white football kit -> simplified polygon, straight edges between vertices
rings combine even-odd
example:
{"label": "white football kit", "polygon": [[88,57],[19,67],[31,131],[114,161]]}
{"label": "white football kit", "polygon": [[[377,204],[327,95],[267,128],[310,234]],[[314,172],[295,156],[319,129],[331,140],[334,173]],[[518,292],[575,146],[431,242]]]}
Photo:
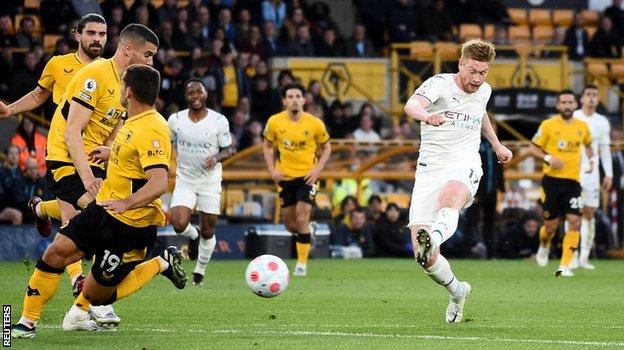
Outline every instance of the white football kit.
{"label": "white football kit", "polygon": [[586,152],[582,152],[581,173],[581,184],[582,190],[581,201],[581,205],[595,208],[599,207],[600,187],[599,165],[602,165],[606,177],[613,177],[613,172],[612,159],[610,149],[610,124],[606,117],[598,113],[588,116],[584,114],[580,109],[574,112],[573,116],[587,123],[589,127],[592,139],[592,147],[595,160],[593,170],[588,173],[587,171],[590,167],[588,158]]}
{"label": "white football kit", "polygon": [[177,151],[177,161],[176,184],[172,196],[171,207],[184,206],[192,209],[196,208],[201,212],[218,215],[220,211],[222,168],[221,163],[217,163],[212,170],[205,169],[205,163],[208,158],[217,154],[221,148],[228,147],[232,144],[228,121],[226,117],[208,108],[208,115],[196,123],[189,118],[189,110],[185,109],[171,115],[168,120],[172,136],[172,141]]}
{"label": "white football kit", "polygon": [[427,113],[436,113],[445,116],[444,124],[440,126],[431,126],[421,121],[421,142],[410,208],[410,220],[408,226],[421,225],[430,225],[434,222],[438,209],[438,199],[439,193],[444,184],[452,180],[464,183],[470,189],[470,197],[464,207],[469,207],[472,203],[482,175],[481,159],[479,153],[482,119],[486,111],[486,106],[492,91],[490,84],[484,82],[475,93],[470,94],[458,87],[453,78],[454,74],[438,74],[426,80],[414,93],[428,99],[431,103],[427,109]]}

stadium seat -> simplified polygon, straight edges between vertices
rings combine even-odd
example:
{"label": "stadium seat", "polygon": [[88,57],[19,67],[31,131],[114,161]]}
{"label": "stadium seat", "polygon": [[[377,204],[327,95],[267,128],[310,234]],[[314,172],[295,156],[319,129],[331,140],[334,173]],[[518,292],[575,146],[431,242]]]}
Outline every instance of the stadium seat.
{"label": "stadium seat", "polygon": [[541,9],[537,8],[535,9],[530,9],[529,12],[529,21],[532,26],[543,25],[552,25],[552,20],[551,11],[548,9]]}
{"label": "stadium seat", "polygon": [[487,24],[484,28],[484,39],[489,41],[493,40],[495,32],[495,25],[491,24]]}
{"label": "stadium seat", "polygon": [[574,12],[573,10],[563,9],[555,9],[554,11],[553,9],[552,19],[553,25],[556,26],[568,27],[571,26],[574,20]]}
{"label": "stadium seat", "polygon": [[583,19],[583,26],[596,26],[598,25],[599,17],[599,13],[596,11],[588,10],[584,10],[582,11],[581,12],[581,16]]}
{"label": "stadium seat", "polygon": [[17,14],[15,17],[15,29],[16,33],[19,31],[20,27],[20,21],[25,17],[29,17],[33,19],[34,21],[34,34],[38,36],[41,36],[42,32],[41,21],[40,16],[36,15],[26,14]]}
{"label": "stadium seat", "polygon": [[509,16],[511,21],[517,25],[525,25],[529,23],[526,9],[522,8],[509,8],[508,11]]}
{"label": "stadium seat", "polygon": [[593,77],[607,76],[609,75],[609,71],[607,65],[604,63],[588,63],[586,68],[587,72],[587,74]]}
{"label": "stadium seat", "polygon": [[457,60],[460,56],[460,46],[453,42],[437,42],[435,45],[436,51],[439,52],[440,56],[443,61],[450,61]]}
{"label": "stadium seat", "polygon": [[610,74],[611,78],[615,79],[619,83],[623,81],[624,81],[624,64],[611,64],[610,70]]}
{"label": "stadium seat", "polygon": [[391,203],[391,202],[395,203],[401,208],[409,208],[410,203],[411,199],[411,195],[406,193],[389,193],[385,195],[385,202],[387,203]]}
{"label": "stadium seat", "polygon": [[533,39],[534,43],[539,44],[546,44],[550,42],[553,36],[554,32],[554,28],[552,26],[540,25],[539,25],[534,27],[532,33],[533,35]]}
{"label": "stadium seat", "polygon": [[591,39],[597,30],[599,28],[595,26],[584,26],[584,28],[587,32],[590,39],[591,41]]}
{"label": "stadium seat", "polygon": [[225,192],[225,205],[226,209],[225,211],[226,215],[234,215],[237,206],[242,205],[245,201],[245,194],[243,190],[239,189],[227,189]]}
{"label": "stadium seat", "polygon": [[32,9],[39,10],[40,8],[40,0],[24,0],[24,7],[27,9]]}
{"label": "stadium seat", "polygon": [[331,200],[331,198],[328,193],[324,192],[318,192],[316,196],[316,203],[319,209],[326,209],[331,211],[332,207]]}
{"label": "stadium seat", "polygon": [[126,9],[128,9],[133,5],[134,1],[135,0],[124,0],[124,2]]}
{"label": "stadium seat", "polygon": [[48,50],[49,49],[54,50],[56,45],[57,41],[62,38],[62,35],[52,34],[47,34],[43,36],[43,41],[44,49]]}
{"label": "stadium seat", "polygon": [[434,56],[434,50],[433,46],[430,42],[426,41],[415,41],[410,43],[410,58],[418,60],[432,60]]}
{"label": "stadium seat", "polygon": [[469,24],[465,23],[467,24],[461,24],[459,28],[459,37],[461,41],[465,41],[471,39],[477,39],[482,38],[483,34],[481,26],[477,24]]}
{"label": "stadium seat", "polygon": [[529,42],[531,39],[531,33],[530,29],[528,25],[519,25],[515,26],[510,26],[509,29],[509,39],[513,42]]}

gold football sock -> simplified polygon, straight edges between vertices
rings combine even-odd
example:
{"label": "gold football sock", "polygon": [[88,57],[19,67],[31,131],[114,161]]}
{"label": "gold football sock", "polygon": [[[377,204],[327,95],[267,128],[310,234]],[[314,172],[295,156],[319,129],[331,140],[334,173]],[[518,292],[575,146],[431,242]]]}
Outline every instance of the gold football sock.
{"label": "gold football sock", "polygon": [[155,277],[161,270],[160,262],[158,261],[159,257],[155,257],[136,266],[129,275],[125,277],[123,281],[117,286],[116,293],[116,300],[122,299],[136,292]]}
{"label": "gold football sock", "polygon": [[51,267],[41,260],[39,260],[35,269],[28,283],[26,295],[24,298],[22,316],[26,317],[34,321],[38,321],[45,305],[55,294],[61,279],[62,270],[58,270]]}
{"label": "gold football sock", "polygon": [[57,200],[50,200],[48,201],[44,201],[40,203],[40,211],[43,217],[47,217],[55,219],[61,221],[61,213],[59,204]]}
{"label": "gold football sock", "polygon": [[563,240],[562,249],[562,255],[560,265],[563,267],[568,267],[578,247],[580,239],[580,235],[579,231],[573,231],[569,230],[571,231],[567,231]]}
{"label": "gold football sock", "polygon": [[80,260],[67,266],[66,269],[67,273],[70,278],[70,282],[73,287],[73,283],[77,277],[78,276],[82,274],[83,274],[82,261],[83,260]]}
{"label": "gold football sock", "polygon": [[297,256],[297,264],[307,264],[310,249],[311,245],[310,243],[301,243],[297,242],[296,244]]}
{"label": "gold football sock", "polygon": [[86,312],[88,312],[90,308],[90,303],[84,296],[82,291],[76,299],[74,303],[77,307]]}
{"label": "gold football sock", "polygon": [[550,235],[547,232],[545,226],[542,226],[539,231],[539,235],[540,243],[541,246],[549,248],[551,244],[554,234]]}

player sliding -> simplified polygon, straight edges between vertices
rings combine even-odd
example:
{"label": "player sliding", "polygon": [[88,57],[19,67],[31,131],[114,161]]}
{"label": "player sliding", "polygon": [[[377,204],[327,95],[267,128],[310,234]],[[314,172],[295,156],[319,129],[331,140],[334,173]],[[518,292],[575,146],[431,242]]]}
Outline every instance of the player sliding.
{"label": "player sliding", "polygon": [[[197,262],[193,275],[193,285],[202,285],[206,268],[216,245],[215,226],[220,209],[222,172],[220,161],[231,155],[231,137],[228,120],[225,116],[206,107],[207,91],[201,80],[191,79],[185,83],[185,98],[190,108],[172,114],[168,120],[177,157],[176,185],[172,195],[171,210],[172,224],[176,233],[189,238],[189,256],[193,259],[197,256]],[[197,206],[199,212],[201,236],[190,222],[192,210]]]}
{"label": "player sliding", "polygon": [[512,152],[500,143],[490,123],[486,108],[492,89],[485,81],[490,65],[495,57],[495,48],[491,43],[480,40],[472,40],[463,44],[459,61],[459,71],[455,74],[438,74],[425,81],[415,92],[406,104],[404,110],[409,117],[421,122],[421,144],[410,208],[410,220],[408,225],[411,231],[416,261],[422,266],[429,277],[449,291],[450,301],[446,310],[446,322],[457,323],[463,319],[464,305],[471,291],[471,285],[466,282],[460,282],[454,275],[447,260],[440,253],[440,246],[454,234],[458,223],[459,210],[471,206],[483,172],[479,152],[481,134],[491,143],[500,163],[508,163],[512,158]]}
{"label": "player sliding", "polygon": [[128,119],[115,138],[112,148],[102,157],[109,161],[106,178],[96,198],[97,203],[92,202],[62,228],[37,264],[28,284],[22,316],[17,324],[12,326],[12,337],[33,339],[36,335],[36,323],[45,305],[55,293],[65,266],[86,256],[94,256],[92,269],[85,281],[82,292],[64,318],[62,326],[63,330],[99,330],[100,326],[88,316],[90,304],[97,305],[111,304],[137,291],[159,273],[170,279],[181,290],[186,284],[187,278],[181,264],[181,253],[174,247],[169,247],[160,256],[144,262],[156,239],[156,226],[165,224],[165,216],[161,209],[160,196],[167,190],[168,184],[167,168],[171,154],[171,142],[169,129],[166,120],[152,108],[160,87],[160,74],[147,65],[133,65],[128,68],[121,79],[121,104],[127,108]]}

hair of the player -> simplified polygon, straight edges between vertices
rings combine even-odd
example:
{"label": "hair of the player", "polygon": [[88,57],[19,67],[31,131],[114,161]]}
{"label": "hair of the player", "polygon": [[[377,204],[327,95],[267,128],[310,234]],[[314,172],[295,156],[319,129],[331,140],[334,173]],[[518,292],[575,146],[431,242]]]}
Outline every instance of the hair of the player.
{"label": "hair of the player", "polygon": [[151,106],[154,105],[159,92],[161,79],[158,71],[148,65],[138,64],[134,64],[128,67],[123,77],[123,81],[126,87],[130,88],[135,99],[140,102]]}
{"label": "hair of the player", "polygon": [[495,47],[491,42],[478,39],[474,39],[466,42],[462,45],[461,54],[462,59],[472,59],[481,62],[486,62],[491,63],[494,59],[496,55]]}
{"label": "hair of the player", "polygon": [[194,77],[187,80],[183,85],[185,90],[188,88],[189,84],[193,83],[194,82],[201,84],[201,85],[206,92],[207,90],[207,89],[204,83],[201,79],[197,78]]}
{"label": "hair of the player", "polygon": [[138,43],[144,43],[148,42],[153,44],[158,47],[159,45],[159,40],[156,34],[150,29],[144,25],[136,23],[131,23],[126,26],[121,32],[119,36],[120,42],[132,41]]}
{"label": "hair of the player", "polygon": [[594,90],[598,90],[598,87],[596,85],[592,84],[589,84],[585,86],[583,90],[583,94],[588,90],[592,89]]}
{"label": "hair of the player", "polygon": [[571,95],[573,96],[575,101],[577,100],[575,93],[570,89],[562,89],[557,96],[557,102],[561,101],[560,100],[560,97],[564,95]]}
{"label": "hair of the player", "polygon": [[75,31],[76,33],[81,34],[84,29],[88,23],[101,23],[106,25],[107,23],[104,17],[99,14],[95,13],[88,13],[81,17],[76,26]]}
{"label": "hair of the player", "polygon": [[282,98],[286,98],[287,91],[291,89],[296,89],[300,90],[302,95],[305,94],[305,89],[301,83],[300,83],[292,82],[294,83],[290,83],[283,85],[280,89],[280,91]]}

